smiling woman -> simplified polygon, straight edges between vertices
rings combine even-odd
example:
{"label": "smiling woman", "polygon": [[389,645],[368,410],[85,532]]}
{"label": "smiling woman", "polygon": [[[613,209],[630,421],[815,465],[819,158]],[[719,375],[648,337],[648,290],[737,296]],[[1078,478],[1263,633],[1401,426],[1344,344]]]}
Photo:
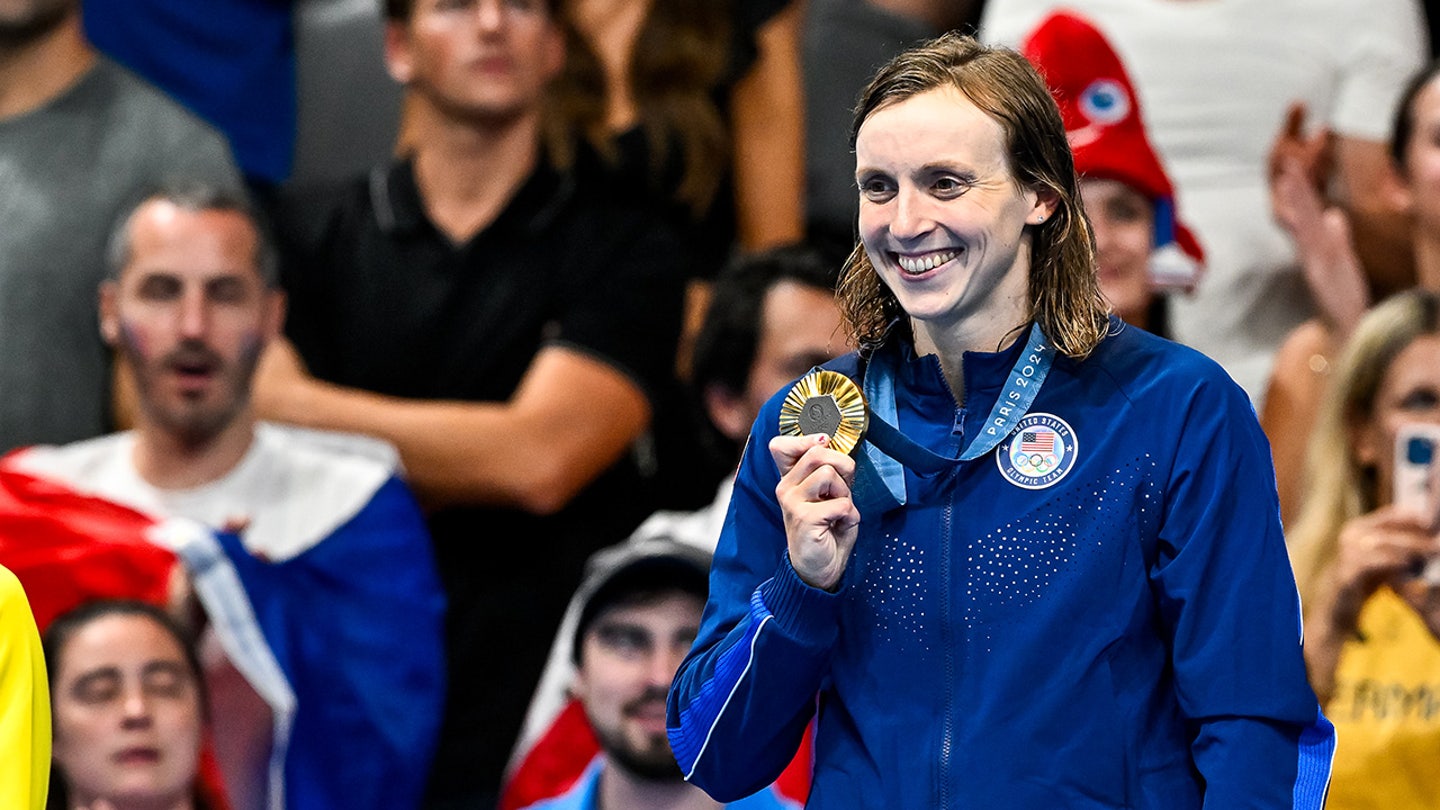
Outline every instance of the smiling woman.
{"label": "smiling woman", "polygon": [[815,769],[806,808],[1121,807],[1173,810],[1247,806],[1319,808],[1323,800],[1334,736],[1305,680],[1294,582],[1281,535],[1273,474],[1263,436],[1245,394],[1208,358],[1107,317],[1097,278],[1094,242],[1060,112],[1039,75],[1018,53],[949,34],[902,54],[880,70],[861,98],[854,125],[860,242],[847,263],[839,297],[860,352],[826,365],[864,389],[874,441],[841,454],[827,435],[778,435],[784,391],[761,410],[740,465],[697,640],[673,684],[667,719],[672,747],[688,779],[725,802],[771,780],[789,760],[813,716]]}
{"label": "smiling woman", "polygon": [[203,691],[197,660],[181,631],[167,615],[151,605],[136,602],[102,601],[90,603],[56,619],[45,633],[45,657],[51,683],[54,726],[53,766],[49,807],[53,810],[74,810],[103,806],[119,810],[150,808],[157,810],[206,810],[210,805],[200,793],[197,777],[203,725]]}
{"label": "smiling woman", "polygon": [[[1025,226],[1042,224],[1057,208],[1057,193],[1042,185],[1026,188],[1011,178],[1001,126],[956,89],[945,87],[878,109],[861,125],[856,142],[860,235],[872,267],[911,319],[917,348],[928,355],[944,345],[944,355],[974,347],[995,350],[1028,315],[1031,244]],[[955,337],[966,343],[954,346]]]}
{"label": "smiling woman", "polygon": [[[1073,158],[1067,146],[1030,133],[1023,124],[1042,122],[1064,133],[1059,113],[1043,84],[1033,87],[1034,72],[1021,61],[979,48],[965,57],[966,70],[953,70],[941,60],[915,60],[867,91],[856,113],[852,143],[857,155],[857,183],[861,189],[861,237],[841,279],[841,300],[858,346],[877,346],[903,311],[901,289],[889,287],[884,268],[899,267],[902,253],[913,269],[935,260],[923,252],[930,244],[956,252],[966,276],[990,273],[963,297],[972,312],[983,311],[988,326],[972,347],[993,351],[1007,334],[1033,318],[1063,353],[1078,358],[1088,355],[1106,331],[1105,305],[1095,272],[1093,235],[1079,208]],[[1000,301],[1000,310],[972,305]],[[916,319],[913,314],[900,325],[908,329]],[[990,288],[1004,278],[1003,293]]]}

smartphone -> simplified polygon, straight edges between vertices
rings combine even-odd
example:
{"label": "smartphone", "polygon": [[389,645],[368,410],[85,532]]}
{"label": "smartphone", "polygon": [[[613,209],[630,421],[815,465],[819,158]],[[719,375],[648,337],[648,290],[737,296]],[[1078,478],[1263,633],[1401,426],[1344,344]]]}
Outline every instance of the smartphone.
{"label": "smartphone", "polygon": [[[1440,425],[1424,423],[1409,423],[1398,429],[1395,453],[1393,483],[1393,500],[1396,505],[1414,513],[1428,516],[1431,531],[1440,526]],[[1421,577],[1429,584],[1440,585],[1440,556],[1423,566]]]}

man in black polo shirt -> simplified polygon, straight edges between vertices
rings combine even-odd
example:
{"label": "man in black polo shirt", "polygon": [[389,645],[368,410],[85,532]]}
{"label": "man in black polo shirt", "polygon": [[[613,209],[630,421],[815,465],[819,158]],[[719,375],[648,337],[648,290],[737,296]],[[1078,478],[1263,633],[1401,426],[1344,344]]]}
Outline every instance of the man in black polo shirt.
{"label": "man in black polo shirt", "polygon": [[649,510],[631,448],[650,423],[654,398],[672,371],[683,288],[676,242],[657,219],[605,200],[604,189],[585,189],[549,166],[541,147],[540,94],[563,62],[563,40],[544,0],[387,0],[386,58],[392,75],[409,88],[408,158],[336,189],[292,193],[276,206],[292,342],[267,353],[257,385],[257,406],[270,419],[377,435],[399,447],[410,482],[428,506],[440,572],[449,596],[450,697],[428,807],[490,807],[551,637],[590,552],[624,537]]}

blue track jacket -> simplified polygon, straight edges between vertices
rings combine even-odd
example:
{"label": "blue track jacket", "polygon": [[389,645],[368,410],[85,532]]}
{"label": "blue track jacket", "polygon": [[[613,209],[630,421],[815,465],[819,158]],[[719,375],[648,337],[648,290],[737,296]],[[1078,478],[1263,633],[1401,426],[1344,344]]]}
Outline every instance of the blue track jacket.
{"label": "blue track jacket", "polygon": [[[1321,807],[1335,738],[1307,682],[1302,656],[1299,600],[1282,538],[1271,457],[1249,400],[1216,364],[1196,352],[1112,321],[1112,332],[1085,362],[1058,356],[1027,416],[998,448],[972,461],[945,461],[940,472],[903,471],[903,485],[882,486],[886,474],[867,445],[854,492],[863,517],[857,544],[837,594],[801,583],[788,562],[769,439],[775,435],[782,394],[768,403],[752,431],[717,554],[700,634],[671,691],[668,713],[672,746],[686,776],[722,802],[751,793],[772,781],[792,756],[809,719],[819,712],[810,808],[1143,808],[1159,810]],[[951,460],[986,425],[1025,346],[1022,339],[1001,353],[968,353],[964,361],[966,404],[957,408],[934,357],[916,358],[904,341],[888,345],[899,428],[915,442]],[[829,366],[857,378],[859,363],[853,354]]]}

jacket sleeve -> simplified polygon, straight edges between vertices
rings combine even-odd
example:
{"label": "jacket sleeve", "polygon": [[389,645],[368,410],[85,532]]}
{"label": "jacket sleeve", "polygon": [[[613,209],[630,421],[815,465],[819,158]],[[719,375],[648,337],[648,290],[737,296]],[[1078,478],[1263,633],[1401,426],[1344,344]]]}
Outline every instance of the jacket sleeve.
{"label": "jacket sleeve", "polygon": [[1334,747],[1334,730],[1322,713],[1305,675],[1299,598],[1282,536],[1273,467],[1268,446],[1247,397],[1217,373],[1199,382],[1180,417],[1177,453],[1170,469],[1160,535],[1150,579],[1169,635],[1178,699],[1195,730],[1191,753],[1205,783],[1205,808],[1319,808],[1323,805]]}
{"label": "jacket sleeve", "polygon": [[[719,801],[735,801],[770,784],[793,758],[814,708],[838,633],[838,613],[843,591],[833,594],[808,586],[800,580],[789,563],[780,511],[773,491],[779,475],[767,448],[770,434],[757,428],[752,434],[739,469],[733,495],[712,568],[709,598],[696,642],[678,672],[669,697],[667,722],[671,744],[684,776]],[[776,409],[768,407],[756,425],[775,424]]]}

